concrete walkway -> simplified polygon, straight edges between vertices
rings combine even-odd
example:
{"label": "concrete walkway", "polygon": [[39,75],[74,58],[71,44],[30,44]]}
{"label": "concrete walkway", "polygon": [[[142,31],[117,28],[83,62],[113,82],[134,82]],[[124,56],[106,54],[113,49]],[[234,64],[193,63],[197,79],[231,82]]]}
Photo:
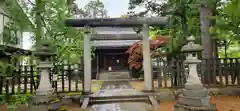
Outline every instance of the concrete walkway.
{"label": "concrete walkway", "polygon": [[[90,111],[148,111],[153,108],[152,107],[152,106],[144,102],[121,102],[117,103],[100,104],[96,104],[86,110]],[[132,95],[141,94],[141,92],[139,92],[132,87],[129,82],[125,81],[119,81],[117,82],[111,81],[107,82],[104,82],[102,86],[100,91],[99,92],[94,94],[93,96],[97,96],[99,97],[104,96],[108,96],[125,95]]]}

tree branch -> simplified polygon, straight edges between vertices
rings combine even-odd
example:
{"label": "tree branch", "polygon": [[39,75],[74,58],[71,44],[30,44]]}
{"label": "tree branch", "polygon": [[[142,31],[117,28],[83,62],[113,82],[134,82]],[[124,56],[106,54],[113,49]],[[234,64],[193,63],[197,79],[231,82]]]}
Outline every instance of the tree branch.
{"label": "tree branch", "polygon": [[48,29],[47,25],[43,17],[44,16],[40,16],[43,26],[45,27],[48,33],[52,34],[50,30],[51,29]]}
{"label": "tree branch", "polygon": [[35,6],[37,5],[30,0],[27,0],[30,4]]}

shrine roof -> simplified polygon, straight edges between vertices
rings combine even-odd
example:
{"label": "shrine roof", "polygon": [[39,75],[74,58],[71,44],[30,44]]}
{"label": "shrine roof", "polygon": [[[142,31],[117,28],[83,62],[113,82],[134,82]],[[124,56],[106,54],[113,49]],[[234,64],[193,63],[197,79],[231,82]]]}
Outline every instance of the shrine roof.
{"label": "shrine roof", "polygon": [[19,48],[10,46],[8,45],[0,45],[0,51],[3,52],[3,51],[8,55],[31,55],[32,51]]}

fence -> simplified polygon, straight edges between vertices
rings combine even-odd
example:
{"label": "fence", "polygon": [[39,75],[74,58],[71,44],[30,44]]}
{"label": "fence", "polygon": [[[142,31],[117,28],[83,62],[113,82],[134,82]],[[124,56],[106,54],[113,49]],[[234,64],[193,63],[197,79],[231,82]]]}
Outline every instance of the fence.
{"label": "fence", "polygon": [[[0,77],[0,95],[4,94],[8,95],[17,94],[34,93],[36,90],[39,84],[39,78],[40,78],[39,74],[39,70],[36,65],[28,65],[24,66],[20,66],[16,67],[14,71],[9,75]],[[61,65],[54,65],[54,68],[51,69],[49,78],[51,83],[53,84],[53,88],[59,93],[68,92],[80,92],[82,89],[82,81],[81,77],[83,74],[83,66],[80,64],[63,64]],[[58,79],[57,81],[53,81],[53,74],[57,74],[58,75]],[[78,71],[75,70],[78,69]]]}
{"label": "fence", "polygon": [[[221,87],[232,86],[236,86],[240,85],[240,58],[219,58],[221,59],[216,59],[212,60],[212,59],[205,60],[204,59],[202,63],[198,65],[198,74],[203,84],[207,87]],[[155,67],[154,74],[157,80],[158,78],[158,83],[159,87],[165,87],[170,88],[179,87],[183,87],[186,82],[186,78],[188,75],[188,68],[185,64],[184,66],[183,60],[177,60],[172,64],[171,64],[166,61],[160,60],[156,60],[157,64],[159,64],[156,69]]]}
{"label": "fence", "polygon": [[[198,72],[201,79],[204,85],[210,87],[218,87],[233,86],[240,85],[240,58],[228,58],[226,59],[204,60],[198,67]],[[0,76],[0,95],[7,94],[7,95],[23,93],[34,93],[39,83],[39,71],[35,65],[30,65],[26,66],[20,66],[15,69],[14,72],[7,76]],[[82,89],[83,64],[62,64],[60,65],[55,65],[51,70],[50,76],[50,80],[53,84],[53,88],[59,93],[70,92],[80,92]],[[154,69],[154,73],[155,77],[158,81],[159,87],[166,88],[170,88],[183,87],[186,81],[187,74],[187,67],[183,64],[183,60],[179,60],[175,61],[171,66],[167,61],[163,61],[158,59],[156,63],[159,64]],[[52,81],[53,74],[58,74],[58,79],[56,82]],[[75,71],[76,68],[80,71]]]}

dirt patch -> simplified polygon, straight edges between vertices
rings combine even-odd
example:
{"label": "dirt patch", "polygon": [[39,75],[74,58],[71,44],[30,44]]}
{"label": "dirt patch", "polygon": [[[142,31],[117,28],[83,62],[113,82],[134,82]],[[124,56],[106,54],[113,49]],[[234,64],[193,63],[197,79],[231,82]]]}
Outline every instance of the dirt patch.
{"label": "dirt patch", "polygon": [[86,110],[79,108],[68,108],[67,111],[86,111]]}
{"label": "dirt patch", "polygon": [[[129,83],[131,84],[131,85],[138,90],[143,90],[144,86],[144,81],[133,81]],[[161,88],[170,88],[171,86],[171,81],[162,81],[162,85],[163,87]],[[158,89],[158,80],[155,80],[154,83],[154,89]]]}
{"label": "dirt patch", "polygon": [[[239,96],[240,92],[240,88],[233,87],[230,87],[226,88],[213,88],[207,89],[211,92],[210,95],[214,95],[211,98],[211,102],[215,104],[216,104],[218,110],[216,111],[240,111],[240,98]],[[176,102],[174,99],[174,94],[173,96],[172,91],[178,91],[167,88],[160,88],[160,89],[157,87],[158,85],[157,81],[154,81],[154,90],[155,88],[158,93],[158,91],[161,93],[158,97],[157,95],[157,99],[161,101],[160,104],[160,108],[155,110],[156,111],[174,111],[173,106]],[[144,86],[144,82],[142,81],[134,81],[130,83],[133,87],[140,91],[143,90]]]}
{"label": "dirt patch", "polygon": [[177,102],[175,101],[164,101],[166,102],[161,102],[160,104],[160,108],[153,110],[156,111],[174,111],[173,105]]}
{"label": "dirt patch", "polygon": [[[144,81],[133,81],[129,83],[136,89],[140,91],[142,91],[144,88]],[[158,81],[154,81],[154,89],[157,89],[158,87]]]}
{"label": "dirt patch", "polygon": [[240,109],[240,98],[236,96],[215,96],[217,97],[212,97],[212,103],[216,104],[217,106],[218,111],[239,111]]}
{"label": "dirt patch", "polygon": [[[215,97],[211,97],[211,103],[216,104],[217,108],[217,111],[239,111],[240,109],[240,98],[235,96],[213,96]],[[155,111],[172,111],[174,110],[173,105],[177,102],[175,101],[164,101],[166,102],[161,102],[160,104],[160,108],[158,109],[153,110]]]}
{"label": "dirt patch", "polygon": [[[208,89],[211,96],[221,95],[228,96],[240,96],[240,87],[232,86],[233,87],[228,86],[230,87],[222,87],[210,88],[206,88]],[[170,88],[172,87],[164,88],[165,87],[158,88],[158,82],[156,79],[154,82],[154,88],[156,92],[164,92],[168,91],[169,92],[176,91],[180,88]],[[142,91],[144,88],[144,81],[133,81],[129,83],[133,86],[133,87],[139,91]],[[167,85],[171,85],[171,83],[169,82],[167,82]]]}
{"label": "dirt patch", "polygon": [[70,104],[72,105],[67,105],[66,109],[68,110],[66,111],[87,111],[85,109],[81,109],[78,104]]}

